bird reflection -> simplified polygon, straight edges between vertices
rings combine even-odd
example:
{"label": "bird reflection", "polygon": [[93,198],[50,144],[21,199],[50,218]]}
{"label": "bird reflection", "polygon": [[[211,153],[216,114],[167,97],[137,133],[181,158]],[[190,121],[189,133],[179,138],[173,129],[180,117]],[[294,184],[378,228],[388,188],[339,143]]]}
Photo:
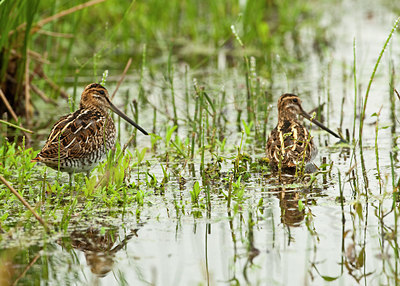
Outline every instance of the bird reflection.
{"label": "bird reflection", "polygon": [[278,196],[280,202],[281,216],[281,222],[288,226],[299,226],[303,220],[305,216],[305,209],[300,210],[298,202],[300,197],[299,192],[292,190],[287,190],[284,188],[278,188],[279,191]]}
{"label": "bird reflection", "polygon": [[[295,227],[300,226],[305,217],[306,213],[304,208],[299,208],[299,200],[304,198],[304,194],[308,193],[309,189],[306,187],[297,186],[295,185],[298,179],[297,177],[290,175],[284,175],[278,181],[269,183],[277,184],[277,188],[269,190],[274,192],[279,200],[279,203],[281,211],[281,222],[286,225]],[[305,205],[308,204],[309,199],[306,198]],[[278,180],[275,178],[271,178],[271,180]]]}
{"label": "bird reflection", "polygon": [[68,249],[73,248],[84,252],[87,264],[89,266],[92,273],[100,277],[104,277],[112,270],[114,263],[114,257],[117,252],[122,249],[133,236],[137,236],[138,229],[131,230],[131,233],[126,236],[119,244],[116,244],[118,237],[118,228],[110,228],[105,231],[101,231],[101,228],[91,227],[85,230],[76,230],[71,233],[70,237],[64,238],[59,244]]}

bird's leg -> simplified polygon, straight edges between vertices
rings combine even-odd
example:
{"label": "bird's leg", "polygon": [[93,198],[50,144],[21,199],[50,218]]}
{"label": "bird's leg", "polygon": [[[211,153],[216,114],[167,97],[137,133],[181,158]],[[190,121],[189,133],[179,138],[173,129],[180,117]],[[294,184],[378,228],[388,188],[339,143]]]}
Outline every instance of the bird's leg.
{"label": "bird's leg", "polygon": [[69,177],[69,185],[71,189],[72,187],[72,181],[73,177],[72,179],[73,173],[68,173]]}
{"label": "bird's leg", "polygon": [[85,185],[89,182],[90,176],[90,174],[91,170],[89,170],[85,172],[85,183],[84,181]]}

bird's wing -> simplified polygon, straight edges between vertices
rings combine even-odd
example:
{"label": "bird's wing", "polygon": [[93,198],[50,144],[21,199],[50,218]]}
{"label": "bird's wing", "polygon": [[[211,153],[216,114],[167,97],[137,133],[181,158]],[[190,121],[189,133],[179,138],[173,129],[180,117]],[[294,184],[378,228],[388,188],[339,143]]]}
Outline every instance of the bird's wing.
{"label": "bird's wing", "polygon": [[42,161],[51,160],[58,160],[70,157],[78,159],[86,156],[95,149],[104,147],[102,140],[104,140],[104,126],[106,123],[106,118],[101,113],[88,110],[83,111],[79,110],[71,114],[63,117],[56,123],[52,129],[44,147],[42,149],[38,155]]}

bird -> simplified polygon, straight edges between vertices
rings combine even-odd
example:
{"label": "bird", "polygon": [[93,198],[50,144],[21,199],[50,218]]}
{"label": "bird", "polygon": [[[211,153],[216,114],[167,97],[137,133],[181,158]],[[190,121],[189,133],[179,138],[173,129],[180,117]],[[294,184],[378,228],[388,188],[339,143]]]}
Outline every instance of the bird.
{"label": "bird", "polygon": [[304,111],[301,104],[301,99],[295,94],[285,93],[278,100],[278,122],[276,126],[271,132],[267,140],[266,149],[267,159],[269,160],[269,164],[274,170],[278,169],[282,170],[291,171],[295,170],[297,166],[301,166],[300,164],[304,163],[304,165],[311,163],[317,154],[318,150],[308,130],[301,122],[298,115],[302,116],[312,122],[319,127],[336,137],[342,139],[339,135],[334,132],[315,119],[310,116],[310,114]]}
{"label": "bird", "polygon": [[41,150],[30,162],[41,162],[53,169],[68,173],[70,186],[72,183],[72,177],[74,173],[79,173],[84,172],[88,176],[93,168],[105,158],[108,151],[115,147],[116,132],[115,125],[110,115],[108,110],[111,110],[139,130],[145,135],[149,135],[146,131],[121,111],[112,103],[106,88],[100,84],[93,83],[86,86],[81,96],[79,109],[72,113],[64,116],[59,119],[52,128],[45,144]]}

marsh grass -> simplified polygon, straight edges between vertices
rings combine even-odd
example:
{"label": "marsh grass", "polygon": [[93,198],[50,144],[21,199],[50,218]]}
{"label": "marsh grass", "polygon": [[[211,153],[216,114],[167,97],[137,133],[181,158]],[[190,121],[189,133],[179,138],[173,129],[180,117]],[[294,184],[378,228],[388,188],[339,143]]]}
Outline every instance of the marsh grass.
{"label": "marsh grass", "polygon": [[[216,1],[172,1],[162,4],[158,1],[114,3],[108,0],[99,8],[93,7],[100,18],[109,18],[108,23],[100,23],[86,34],[92,22],[90,11],[81,11],[44,28],[74,34],[76,38],[47,38],[47,45],[54,50],[48,56],[55,64],[44,66],[45,70],[57,69],[53,80],[60,83],[66,75],[72,83],[71,111],[75,109],[78,101],[77,90],[84,75],[96,80],[105,67],[110,68],[109,85],[114,83],[115,70],[122,70],[127,50],[132,57],[135,77],[128,77],[137,88],[124,92],[124,110],[133,114],[134,121],[143,120],[152,126],[153,133],[145,144],[134,129],[129,137],[118,119],[118,145],[88,178],[78,174],[72,188],[67,186],[65,173],[56,178],[55,171],[30,163],[36,152],[23,144],[9,143],[1,131],[0,171],[54,228],[55,236],[69,236],[74,227],[89,224],[100,225],[99,220],[109,220],[120,226],[123,216],[142,224],[153,218],[148,212],[165,206],[168,218],[176,221],[177,238],[185,217],[190,217],[194,228],[203,222],[207,222],[206,239],[215,220],[226,220],[234,249],[233,265],[245,257],[246,263],[241,271],[252,281],[250,274],[256,272],[259,250],[258,231],[267,225],[271,235],[271,250],[279,252],[279,230],[284,229],[289,249],[303,226],[310,236],[305,271],[316,280],[319,276],[325,281],[334,281],[345,274],[345,268],[354,273],[366,267],[368,205],[377,203],[376,217],[380,219],[381,236],[397,234],[399,190],[400,180],[397,175],[396,145],[390,153],[391,183],[379,158],[386,150],[378,149],[382,134],[381,120],[376,121],[374,142],[377,176],[383,197],[381,202],[369,191],[363,193],[356,146],[362,147],[362,127],[357,139],[355,126],[361,122],[357,115],[360,101],[356,41],[353,42],[354,61],[351,72],[343,65],[343,86],[347,84],[346,74],[353,73],[354,95],[352,138],[353,145],[340,145],[321,152],[329,155],[317,173],[308,176],[300,169],[295,180],[276,179],[262,157],[271,119],[270,111],[281,88],[277,78],[283,74],[288,80],[303,69],[295,64],[306,57],[297,29],[305,25],[314,28],[316,22],[308,19],[309,8],[301,1],[249,1],[243,8],[236,2],[229,4]],[[340,208],[342,235],[340,275],[331,271],[326,276],[320,268],[315,254],[325,236],[320,233],[314,207],[322,196],[337,196],[337,200],[324,201],[328,206]],[[4,187],[0,186],[1,209],[0,228],[7,233],[20,229],[34,231],[37,223]],[[332,162],[330,153],[339,153],[346,148],[349,168],[332,172],[337,162]],[[385,218],[388,214],[380,204],[389,194],[395,223],[393,229],[385,228]],[[223,71],[214,72],[218,52],[223,49],[226,53],[228,75]],[[329,84],[320,85],[325,95],[318,98],[319,104],[327,100],[326,113],[334,107]],[[332,63],[321,69],[328,83],[332,75]],[[354,244],[354,260],[347,258],[345,245]],[[390,239],[390,246],[398,259],[397,239]],[[226,218],[214,217],[222,204],[226,211]],[[277,218],[272,205],[279,201],[281,222]],[[202,47],[188,54],[184,47],[191,44]],[[48,13],[53,14],[63,8],[55,4],[50,5]],[[396,113],[393,90],[391,90],[393,119]],[[3,246],[7,248],[6,236],[1,236]],[[281,25],[275,26],[274,17],[279,17]],[[369,91],[361,102],[366,106]],[[45,36],[41,35],[31,45],[35,45]],[[211,46],[211,52],[204,52],[204,46]],[[338,194],[327,194],[331,189],[338,190]],[[329,116],[323,114],[330,124],[334,124]],[[368,273],[364,272],[358,279],[365,279]],[[346,120],[340,115],[340,126]],[[61,53],[66,59],[56,59]],[[273,57],[278,50],[280,59]],[[392,75],[391,87],[396,86]],[[397,274],[397,260],[393,266]],[[293,48],[286,41],[296,44]],[[204,30],[212,25],[212,31]]]}
{"label": "marsh grass", "polygon": [[[135,157],[129,152],[123,155],[119,145],[114,155],[108,156],[108,160],[99,166],[97,174],[88,179],[83,176],[76,176],[74,188],[69,188],[66,184],[54,182],[49,183],[47,175],[43,177],[43,181],[35,181],[33,176],[34,172],[34,163],[29,162],[34,156],[32,149],[26,149],[8,143],[0,148],[0,158],[2,159],[1,172],[5,176],[10,178],[19,169],[18,179],[13,178],[13,186],[20,188],[21,195],[28,199],[33,206],[40,202],[44,205],[44,212],[40,211],[49,223],[54,225],[58,229],[67,230],[71,219],[75,216],[77,208],[82,208],[82,201],[85,201],[84,210],[87,216],[93,213],[98,207],[103,208],[119,208],[136,203],[140,206],[143,206],[143,199],[146,195],[146,192],[140,189],[142,184],[138,181],[129,183],[126,181],[132,176],[132,172],[140,173],[140,169],[139,165],[142,164],[146,150],[137,151]],[[6,220],[11,212],[14,218],[15,217],[25,213],[24,209],[16,212],[12,208],[6,206],[9,204],[14,205],[15,198],[8,192],[2,188],[2,208],[4,212],[2,219]],[[107,176],[107,185],[94,188],[97,183],[96,179],[103,178],[105,173]],[[29,219],[22,223],[27,226],[31,225],[32,221]],[[28,179],[30,182],[29,187],[24,187]],[[43,190],[38,194],[35,190]],[[59,214],[61,210],[62,215]]]}
{"label": "marsh grass", "polygon": [[[361,163],[363,171],[363,175],[364,174],[366,173],[363,152],[363,134],[365,115],[368,99],[372,84],[379,65],[383,55],[386,50],[389,43],[391,39],[393,34],[397,29],[400,20],[400,16],[399,18],[397,18],[384,44],[375,64],[365,93],[365,96],[362,101],[363,102],[363,106],[361,112],[359,126],[359,142],[358,142],[360,151]],[[364,176],[365,180],[364,180],[367,187],[368,187],[368,181],[366,177],[367,176]]]}
{"label": "marsh grass", "polygon": [[[146,57],[160,57],[166,59],[167,70],[166,77],[171,93],[174,123],[179,127],[177,110],[174,93],[174,70],[173,55],[186,58],[184,50],[185,38],[189,38],[200,46],[211,45],[215,51],[204,60],[210,63],[221,48],[226,49],[231,57],[235,52],[228,49],[231,36],[230,26],[234,23],[239,26],[244,42],[249,43],[248,51],[242,46],[246,68],[246,81],[248,85],[248,111],[252,110],[259,97],[254,95],[258,85],[252,73],[256,60],[263,64],[270,66],[270,54],[278,50],[282,53],[291,53],[288,49],[279,50],[283,43],[281,35],[294,33],[290,36],[294,41],[299,42],[292,28],[309,24],[305,21],[295,21],[282,11],[290,8],[285,4],[272,2],[255,5],[250,3],[244,6],[237,2],[229,4],[216,4],[211,1],[196,3],[189,1],[180,2],[175,0],[170,3],[161,5],[158,1],[140,2],[130,1],[114,5],[113,1],[94,0],[83,3],[76,1],[60,4],[53,1],[33,1],[19,0],[15,2],[5,1],[1,6],[2,19],[0,49],[2,53],[1,75],[3,79],[11,56],[13,45],[20,49],[22,56],[19,61],[17,82],[24,82],[25,66],[30,51],[46,54],[46,58],[32,58],[26,70],[32,69],[37,60],[45,75],[51,74],[52,78],[43,75],[39,80],[39,87],[51,93],[50,97],[58,97],[59,91],[55,84],[60,84],[73,68],[73,90],[71,99],[71,109],[75,109],[77,102],[77,94],[76,90],[80,76],[85,76],[86,70],[92,70],[91,76],[97,79],[100,71],[108,67],[113,67],[112,63],[119,54],[131,54],[135,64],[141,65],[141,77],[139,91],[139,103],[147,102],[143,81],[144,70],[148,67],[150,72],[155,68],[147,65]],[[295,2],[291,4],[291,15],[298,17],[310,12],[307,5]],[[99,25],[93,28],[91,18],[86,16],[89,12],[85,8],[91,6],[99,19],[108,19],[108,21],[98,21]],[[253,46],[266,53],[265,57],[256,53],[256,57],[248,56],[254,51]],[[275,29],[277,15],[284,24],[279,29]],[[210,26],[210,21],[214,25],[211,33],[203,33],[204,28]],[[142,43],[142,51],[131,44]],[[23,89],[20,85],[16,97],[21,96]],[[259,131],[260,125],[256,121],[255,132]],[[261,24],[256,24],[255,19],[264,19]],[[248,112],[248,117],[256,116],[255,112]],[[16,45],[20,38],[24,38],[21,45]],[[37,95],[33,94],[33,100],[37,100]],[[188,26],[181,23],[193,23]],[[85,35],[77,38],[73,35]],[[142,12],[149,16],[143,17]],[[248,118],[249,124],[253,118]]]}
{"label": "marsh grass", "polygon": [[[1,66],[0,75],[1,80],[0,86],[5,95],[2,99],[8,106],[6,110],[2,104],[0,110],[1,113],[7,112],[12,115],[15,121],[19,121],[14,114],[24,117],[24,119],[30,126],[33,113],[34,107],[31,103],[31,98],[35,99],[36,95],[46,102],[53,102],[38,86],[31,83],[31,79],[36,78],[42,87],[43,83],[51,88],[48,89],[56,92],[64,97],[68,97],[66,95],[54,81],[48,77],[44,71],[48,65],[49,61],[41,54],[46,54],[50,51],[56,51],[60,52],[60,49],[53,49],[52,42],[47,37],[53,37],[57,38],[61,34],[48,32],[42,30],[43,26],[50,25],[54,21],[63,17],[67,17],[74,12],[79,14],[81,10],[85,8],[103,1],[104,0],[95,0],[82,4],[76,6],[51,16],[38,19],[43,16],[43,7],[40,0],[27,1],[23,0],[16,1],[2,1],[0,8],[1,19],[0,62]],[[44,48],[36,43],[39,42],[38,38],[47,43]],[[74,18],[76,30],[79,19]],[[56,7],[51,3],[47,3],[49,7]],[[71,38],[65,35],[60,37]],[[35,96],[31,95],[32,91]],[[56,70],[63,70],[60,68]]]}
{"label": "marsh grass", "polygon": [[357,117],[357,113],[358,93],[357,74],[357,59],[356,54],[357,56],[356,49],[356,40],[354,37],[353,42],[353,73],[354,93],[354,98],[353,119],[353,123],[352,136],[353,142],[355,139],[356,121]]}

